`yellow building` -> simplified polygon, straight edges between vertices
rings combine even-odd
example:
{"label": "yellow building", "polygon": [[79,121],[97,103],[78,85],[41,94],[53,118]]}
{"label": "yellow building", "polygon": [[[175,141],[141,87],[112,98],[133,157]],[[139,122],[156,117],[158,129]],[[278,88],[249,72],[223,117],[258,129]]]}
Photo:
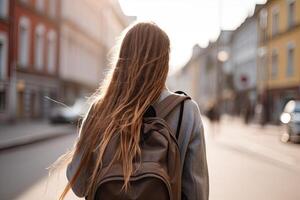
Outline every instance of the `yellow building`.
{"label": "yellow building", "polygon": [[264,104],[267,109],[266,111],[267,117],[270,121],[278,122],[281,111],[287,101],[291,99],[300,99],[300,85],[300,0],[268,0],[264,7],[260,12],[259,23],[260,47],[258,52],[259,56],[258,63],[258,90],[262,95]]}

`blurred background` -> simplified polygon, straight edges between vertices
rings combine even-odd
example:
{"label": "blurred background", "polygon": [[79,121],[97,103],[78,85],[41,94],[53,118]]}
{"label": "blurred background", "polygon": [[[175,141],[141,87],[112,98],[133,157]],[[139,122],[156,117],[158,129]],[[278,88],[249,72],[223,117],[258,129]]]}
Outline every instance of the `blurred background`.
{"label": "blurred background", "polygon": [[[135,21],[153,21],[166,31],[171,40],[171,50],[170,71],[167,84],[172,91],[183,90],[198,103],[205,129],[207,155],[210,178],[210,200],[300,200],[300,194],[300,92],[300,0],[114,0],[0,0],[0,176],[0,200],[56,199],[66,183],[64,167],[49,178],[46,168],[62,154],[72,147],[78,132],[78,120],[87,110],[86,97],[93,93],[101,83],[108,69],[110,52],[122,30]],[[71,191],[67,199],[77,199]]]}

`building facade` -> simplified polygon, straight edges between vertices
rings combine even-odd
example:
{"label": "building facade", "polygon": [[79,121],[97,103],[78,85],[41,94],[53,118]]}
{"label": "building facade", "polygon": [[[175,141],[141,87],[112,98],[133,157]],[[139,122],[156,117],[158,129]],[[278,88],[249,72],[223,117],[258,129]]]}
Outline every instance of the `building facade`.
{"label": "building facade", "polygon": [[210,42],[206,48],[202,48],[197,45],[195,45],[193,49],[193,53],[189,61],[185,65],[184,67],[171,77],[169,82],[172,86],[171,88],[179,89],[187,92],[198,104],[201,110],[204,112],[208,111],[211,107],[215,106],[222,111],[226,111],[227,100],[229,96],[227,80],[228,73],[230,73],[230,64],[229,60],[230,48],[230,38],[233,31],[221,31],[221,32],[218,38],[215,42]]}
{"label": "building facade", "polygon": [[215,58],[217,65],[216,64],[217,82],[216,99],[217,107],[220,113],[226,113],[233,114],[236,112],[233,103],[235,97],[235,93],[233,85],[233,75],[234,71],[232,61],[232,38],[233,30],[222,30],[216,42],[216,54]]}
{"label": "building facade", "polygon": [[51,111],[52,107],[56,105],[51,99],[70,104],[74,102],[78,96],[83,96],[95,90],[101,83],[108,65],[107,54],[115,42],[115,37],[135,18],[124,16],[117,0],[100,1],[96,0],[0,0],[0,122],[47,118]]}
{"label": "building facade", "polygon": [[122,12],[117,0],[102,1],[92,0],[62,0],[62,9],[60,29],[60,48],[61,52],[60,57],[60,71],[59,71],[62,87],[62,98],[67,104],[71,104],[77,98],[81,96],[85,96],[93,92],[101,83],[105,75],[105,71],[108,67],[107,56],[108,52],[115,42],[115,37],[119,35],[122,30],[127,26],[129,22],[127,17]]}
{"label": "building facade", "polygon": [[174,91],[178,91],[179,90],[183,91],[193,98],[193,99],[197,101],[199,92],[198,91],[198,85],[197,83],[198,79],[197,74],[198,76],[197,70],[199,69],[198,64],[199,66],[199,52],[201,48],[197,45],[195,45],[193,49],[192,55],[190,59],[181,69],[177,71],[173,74],[167,79],[167,84],[170,89]]}
{"label": "building facade", "polygon": [[59,87],[58,70],[58,58],[59,34],[58,36],[60,5],[58,0],[10,0],[10,18],[11,24],[9,41],[10,43],[9,69],[10,85],[10,114],[10,119],[23,119],[46,118],[48,115],[52,103],[46,97],[55,98],[58,96]]}
{"label": "building facade", "polygon": [[279,122],[279,117],[285,104],[288,100],[300,98],[300,18],[300,2],[296,0],[269,0],[260,11],[259,23],[259,48],[258,52],[259,66],[258,70],[259,78],[258,90],[260,95],[260,99],[265,111],[265,120],[277,123]]}
{"label": "building facade", "polygon": [[216,104],[218,93],[217,95],[218,85],[218,63],[216,58],[217,58],[218,49],[217,44],[216,42],[212,42],[205,48],[200,50],[198,57],[198,68],[197,72],[198,97],[198,101],[200,108],[204,111],[206,111],[210,109],[212,105]]}
{"label": "building facade", "polygon": [[230,58],[233,69],[232,71],[234,88],[235,92],[235,100],[236,110],[237,114],[245,114],[249,108],[249,112],[253,113],[256,103],[257,96],[256,92],[257,74],[257,57],[258,41],[258,37],[256,13],[260,6],[256,6],[254,14],[246,19],[237,29],[233,32],[231,40],[231,54]]}
{"label": "building facade", "polygon": [[0,3],[0,121],[3,121],[7,119],[9,113],[8,102],[9,85],[8,68],[8,64],[9,36],[9,24],[10,26],[9,19],[9,0],[1,0]]}
{"label": "building facade", "polygon": [[198,56],[197,76],[197,80],[196,82],[198,89],[197,99],[200,106],[203,111],[207,111],[213,107],[219,110],[219,112],[231,112],[231,104],[232,94],[230,81],[231,73],[232,73],[230,60],[231,48],[230,49],[232,31],[222,30],[219,36],[216,41],[212,42],[205,48],[200,49]]}

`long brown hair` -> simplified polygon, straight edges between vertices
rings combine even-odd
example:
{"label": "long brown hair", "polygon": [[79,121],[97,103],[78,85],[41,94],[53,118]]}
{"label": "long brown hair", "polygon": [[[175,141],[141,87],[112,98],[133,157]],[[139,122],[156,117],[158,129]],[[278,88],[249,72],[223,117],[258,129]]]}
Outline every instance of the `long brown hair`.
{"label": "long brown hair", "polygon": [[72,155],[80,152],[82,156],[79,166],[75,174],[62,193],[60,199],[64,199],[67,193],[76,181],[81,170],[86,170],[93,156],[96,157],[91,176],[88,181],[87,190],[88,198],[92,199],[95,193],[100,174],[104,152],[108,144],[112,137],[118,137],[119,141],[119,145],[115,151],[115,155],[111,162],[117,160],[122,163],[124,179],[123,189],[127,190],[130,177],[133,172],[133,159],[140,154],[139,139],[140,141],[140,131],[142,124],[142,117],[149,105],[156,101],[164,88],[169,68],[168,64],[169,60],[170,44],[167,34],[163,31],[154,23],[138,23],[131,27],[126,33],[122,40],[119,52],[115,62],[111,68],[111,73],[108,74],[104,82],[91,97],[91,105],[89,110],[82,120],[79,130],[79,137]]}

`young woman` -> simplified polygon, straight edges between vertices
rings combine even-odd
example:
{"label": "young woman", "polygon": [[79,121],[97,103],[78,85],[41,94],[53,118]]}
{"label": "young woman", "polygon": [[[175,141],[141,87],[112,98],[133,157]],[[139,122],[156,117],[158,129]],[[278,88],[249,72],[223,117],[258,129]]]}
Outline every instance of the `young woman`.
{"label": "young woman", "polygon": [[[142,124],[143,116],[149,105],[158,103],[168,96],[172,94],[165,86],[169,65],[169,61],[170,43],[167,34],[163,31],[155,23],[138,23],[129,29],[122,41],[118,55],[110,73],[100,88],[92,96],[90,109],[82,121],[79,131],[79,137],[75,147],[74,151],[71,155],[72,160],[69,164],[67,170],[67,175],[69,182],[61,196],[62,200],[71,188],[77,196],[88,196],[96,191],[96,187],[103,156],[109,141],[114,137],[119,137],[120,144],[114,151],[121,161],[124,175],[125,185],[129,183],[130,176],[133,172],[133,167],[132,162],[134,158],[139,152],[140,132]],[[186,100],[184,108],[182,122],[178,141],[180,153],[182,176],[181,181],[182,189],[182,196],[187,199],[208,200],[209,183],[203,128],[199,110],[197,104],[192,100]],[[180,108],[176,107],[165,119],[174,133],[177,127],[178,117]],[[94,155],[94,162],[90,159]]]}

